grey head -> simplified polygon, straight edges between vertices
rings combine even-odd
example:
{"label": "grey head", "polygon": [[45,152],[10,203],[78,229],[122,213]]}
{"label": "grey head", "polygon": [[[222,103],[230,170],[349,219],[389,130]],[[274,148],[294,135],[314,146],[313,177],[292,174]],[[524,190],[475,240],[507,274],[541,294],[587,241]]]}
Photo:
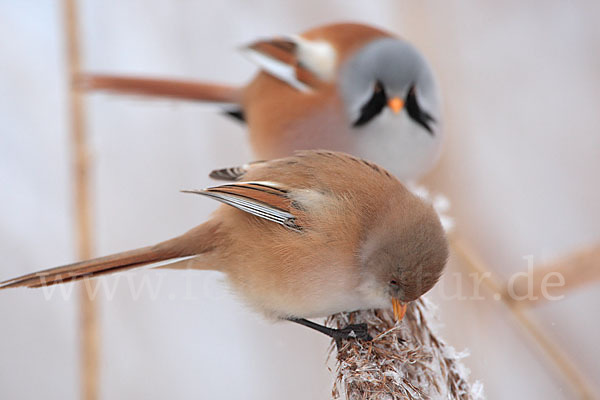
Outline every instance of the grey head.
{"label": "grey head", "polygon": [[404,111],[416,125],[423,129],[423,133],[435,136],[440,119],[440,104],[437,86],[431,69],[427,61],[414,46],[404,40],[393,38],[376,39],[365,46],[349,59],[342,69],[339,84],[348,115],[354,127],[361,127],[366,125],[387,109],[390,100],[396,98],[402,101]]}

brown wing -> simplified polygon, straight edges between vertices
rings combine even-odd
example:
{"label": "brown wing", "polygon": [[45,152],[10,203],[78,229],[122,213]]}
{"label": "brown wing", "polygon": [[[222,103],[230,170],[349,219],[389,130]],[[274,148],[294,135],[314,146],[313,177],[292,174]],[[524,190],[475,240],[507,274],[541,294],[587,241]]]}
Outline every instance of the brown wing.
{"label": "brown wing", "polygon": [[238,183],[223,185],[202,190],[183,191],[185,192],[198,194],[210,197],[216,200],[256,216],[282,225],[290,229],[297,231],[301,231],[303,227],[298,224],[298,216],[294,213],[298,213],[300,209],[294,206],[294,202],[289,198],[287,190],[269,182],[242,182]]}
{"label": "brown wing", "polygon": [[256,41],[243,48],[244,51],[252,61],[256,62],[262,69],[271,75],[282,80],[298,90],[304,91],[308,91],[320,85],[322,81],[302,63],[298,56],[298,45],[294,40],[286,38],[273,38],[275,39]]}

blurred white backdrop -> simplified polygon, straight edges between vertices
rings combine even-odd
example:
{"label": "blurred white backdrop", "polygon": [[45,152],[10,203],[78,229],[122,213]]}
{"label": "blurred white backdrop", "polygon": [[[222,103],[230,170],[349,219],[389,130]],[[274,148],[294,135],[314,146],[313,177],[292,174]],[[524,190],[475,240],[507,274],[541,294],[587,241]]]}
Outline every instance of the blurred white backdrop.
{"label": "blurred white backdrop", "polygon": [[[446,146],[440,165],[427,179],[428,186],[449,196],[460,232],[474,243],[486,261],[504,278],[528,266],[522,257],[532,255],[537,262],[600,240],[600,189],[597,176],[600,165],[600,3],[593,1],[507,1],[499,3],[364,1],[180,1],[138,0],[94,2],[80,1],[80,31],[85,70],[165,76],[242,83],[256,71],[234,48],[258,37],[296,32],[324,23],[349,19],[379,26],[403,35],[422,49],[435,68],[445,96]],[[222,398],[275,399],[328,398],[332,378],[325,366],[327,339],[296,325],[268,322],[244,308],[222,283],[219,274],[143,271],[120,278],[111,299],[101,296],[101,399]],[[0,1],[0,185],[0,246],[2,279],[38,269],[74,261],[74,247],[65,55],[61,3],[52,1],[24,2]],[[149,244],[178,234],[204,220],[217,205],[209,200],[179,193],[180,189],[209,186],[207,174],[212,168],[234,165],[252,159],[242,126],[198,105],[91,94],[87,100],[93,174],[95,252],[100,255]],[[0,293],[0,397],[9,399],[74,399],[80,394],[76,296],[66,301],[58,288],[48,299],[42,291],[14,290]],[[475,379],[483,380],[488,398],[569,399],[575,395],[521,332],[501,305],[491,299],[473,302],[448,299],[456,265],[451,265],[446,278],[431,297],[440,304],[441,330],[449,342],[472,353],[465,361]],[[598,340],[600,297],[597,287],[589,286],[534,311],[551,337],[558,341],[591,381],[600,376]],[[147,287],[136,297],[130,290],[147,282],[159,289],[155,296]]]}

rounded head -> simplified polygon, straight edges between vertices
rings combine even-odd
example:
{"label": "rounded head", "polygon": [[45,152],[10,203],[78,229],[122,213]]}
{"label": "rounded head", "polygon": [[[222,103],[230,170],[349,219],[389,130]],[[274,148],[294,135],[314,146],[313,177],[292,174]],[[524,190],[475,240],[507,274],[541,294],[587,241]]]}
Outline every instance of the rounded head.
{"label": "rounded head", "polygon": [[405,303],[415,300],[432,288],[440,277],[446,264],[449,252],[446,236],[437,214],[433,208],[408,192],[407,197],[402,203],[390,206],[391,212],[385,213],[385,219],[374,222],[361,249],[360,255],[363,279],[368,284],[371,295],[381,298],[393,298]]}
{"label": "rounded head", "polygon": [[[441,125],[441,103],[438,88],[432,71],[428,63],[416,48],[404,40],[387,37],[373,40],[354,53],[344,64],[340,72],[338,84],[349,121],[355,134],[357,153],[364,157],[378,162],[404,180],[417,178],[425,172],[434,164],[438,157],[442,134]],[[382,159],[382,154],[389,150],[386,159]]]}

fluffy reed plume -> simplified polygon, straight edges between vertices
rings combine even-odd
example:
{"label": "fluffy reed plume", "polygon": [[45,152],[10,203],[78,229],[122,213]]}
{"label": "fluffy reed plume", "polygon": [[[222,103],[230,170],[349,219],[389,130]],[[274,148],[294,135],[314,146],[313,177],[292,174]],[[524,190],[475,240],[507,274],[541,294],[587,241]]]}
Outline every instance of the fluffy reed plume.
{"label": "fluffy reed plume", "polygon": [[469,371],[459,362],[464,355],[458,354],[431,330],[432,307],[427,300],[418,300],[410,305],[402,323],[396,324],[391,310],[364,311],[337,314],[328,318],[327,325],[337,328],[356,323],[368,323],[370,335],[374,338],[371,342],[345,340],[337,353],[337,375],[332,393],[336,399],[345,393],[347,400],[371,399],[376,400],[415,399],[449,399],[472,400],[483,398],[483,386],[478,382],[472,385],[467,380]]}

